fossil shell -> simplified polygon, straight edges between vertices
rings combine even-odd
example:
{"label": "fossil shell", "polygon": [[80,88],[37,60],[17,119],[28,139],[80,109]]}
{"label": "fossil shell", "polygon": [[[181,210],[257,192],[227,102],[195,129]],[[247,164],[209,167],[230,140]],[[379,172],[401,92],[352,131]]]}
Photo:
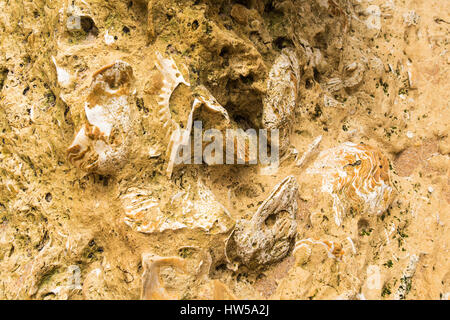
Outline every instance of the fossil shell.
{"label": "fossil shell", "polygon": [[133,79],[133,73],[130,65],[120,60],[113,64],[105,67],[94,73],[93,79],[85,105],[85,113],[87,121],[77,134],[72,144],[67,151],[69,160],[78,167],[89,172],[94,172],[102,174],[112,174],[123,166],[126,162],[132,137],[131,131],[132,113],[130,95]]}
{"label": "fossil shell", "polygon": [[160,278],[160,272],[162,267],[173,267],[177,272],[185,273],[185,261],[178,257],[166,257],[154,256],[150,254],[143,254],[142,259],[142,264],[144,269],[142,277],[142,281],[141,300],[173,300],[177,298],[169,294]]}
{"label": "fossil shell", "polygon": [[175,89],[181,84],[185,84],[187,86],[191,85],[186,81],[176,65],[172,58],[164,58],[158,51],[156,54],[157,60],[155,65],[160,72],[163,78],[162,81],[162,86],[158,95],[158,102],[160,118],[164,125],[164,127],[167,131],[167,136],[171,135],[173,130],[179,129],[179,125],[172,119],[171,112],[169,106],[170,99]]}
{"label": "fossil shell", "polygon": [[199,96],[194,102],[192,107],[193,119],[198,119],[202,120],[204,129],[214,128],[219,130],[223,130],[230,127],[231,122],[230,117],[226,109],[218,103],[218,102],[207,89],[203,86],[199,86],[196,90]]}
{"label": "fossil shell", "polygon": [[216,233],[220,233],[225,232],[231,228],[233,224],[232,220],[228,212],[215,198],[212,192],[199,180],[197,184],[190,192],[180,191],[176,193],[171,199],[165,202],[159,200],[153,196],[151,191],[133,188],[128,190],[121,198],[125,211],[125,223],[136,231],[144,233],[149,233],[162,232],[166,230],[175,230],[187,228],[193,229],[198,228],[207,232]]}
{"label": "fossil shell", "polygon": [[325,94],[323,100],[325,108],[326,107],[327,107],[334,108],[332,107],[340,108],[344,107],[344,104]]}
{"label": "fossil shell", "polygon": [[258,209],[251,220],[241,220],[237,221],[236,226],[226,244],[226,253],[228,260],[235,259],[250,268],[257,268],[263,265],[278,261],[285,257],[289,250],[297,232],[296,214],[298,206],[297,202],[298,192],[298,184],[294,176],[289,176],[276,186],[270,195]]}
{"label": "fossil shell", "polygon": [[302,167],[308,162],[309,162],[312,157],[316,154],[322,140],[322,135],[316,137],[312,143],[308,146],[308,148],[299,160],[297,161],[296,166],[301,167]]}
{"label": "fossil shell", "polygon": [[[169,157],[169,161],[167,171],[169,177],[171,176],[173,169],[175,155],[188,138],[190,134],[190,131],[183,130],[177,122],[173,120],[169,104],[173,91],[181,84],[190,85],[184,78],[172,58],[164,58],[158,51],[156,54],[157,60],[155,64],[162,76],[162,85],[158,97],[158,104],[160,120],[163,124],[166,136],[170,139],[167,148],[167,153]],[[188,122],[192,122],[191,116],[187,121]],[[186,122],[185,128],[189,126]]]}
{"label": "fossil shell", "polygon": [[[212,129],[219,130],[226,139],[233,139],[226,134],[227,129],[238,129],[238,125],[231,119],[226,109],[217,102],[217,101],[205,87],[200,86],[196,89],[198,96],[194,101],[184,129],[178,128],[172,132],[169,145],[170,154],[167,172],[170,178],[175,162],[175,158],[178,154],[180,149],[187,144],[191,143],[190,139],[193,127],[194,120],[198,120],[202,122],[203,130]],[[237,139],[241,139],[243,144],[235,143],[233,152],[237,160],[248,163],[256,160],[257,154],[250,154],[249,144],[252,141],[248,134],[243,131],[237,131]],[[209,157],[203,153],[203,160],[206,164],[210,165],[214,163],[213,159],[207,158]],[[224,153],[227,152],[226,147],[228,140],[223,141]],[[202,144],[203,151],[207,143],[204,142]]]}
{"label": "fossil shell", "polygon": [[360,84],[362,81],[366,70],[363,64],[358,62],[354,62],[345,67],[345,72],[351,76],[347,77],[346,78],[343,82],[343,86],[347,88],[351,88],[356,86]]}
{"label": "fossil shell", "polygon": [[368,29],[380,30],[382,25],[381,24],[381,11],[378,5],[371,5],[365,10],[364,14],[368,16],[367,20],[365,22]]}
{"label": "fossil shell", "polygon": [[345,87],[344,86],[343,82],[340,78],[336,77],[335,78],[331,78],[326,84],[326,90],[332,93],[340,90]]}
{"label": "fossil shell", "polygon": [[325,240],[325,241],[311,239],[307,238],[309,239],[304,239],[296,242],[295,247],[293,253],[294,253],[302,247],[307,247],[309,251],[310,249],[310,245],[318,244],[323,246],[325,249],[328,255],[328,257],[335,259],[340,260],[344,254],[344,249],[343,251],[342,245],[333,241],[329,241]]}
{"label": "fossil shell", "polygon": [[[340,77],[336,77],[329,79],[325,86],[326,90],[331,93],[341,90],[344,88],[352,88],[360,84],[363,80],[366,69],[364,65],[359,62],[352,62],[344,68],[344,74],[341,79]],[[342,106],[343,104],[326,95],[324,97],[324,105],[328,107]]]}
{"label": "fossil shell", "polygon": [[71,78],[72,78],[68,71],[58,66],[55,57],[52,56],[52,61],[56,69],[57,76],[57,80],[59,84],[63,87],[65,87],[69,86],[71,82]]}
{"label": "fossil shell", "polygon": [[206,127],[222,130],[230,126],[230,118],[226,109],[221,106],[209,92],[207,89],[202,86],[197,89],[204,94],[194,100],[190,113],[186,122],[185,129],[182,129],[178,126],[171,136],[169,146],[170,153],[167,171],[168,175],[170,176],[173,170],[175,159],[182,147],[190,143],[189,137],[190,138],[193,126],[194,119],[201,120]]}
{"label": "fossil shell", "polygon": [[[208,275],[199,273],[192,270],[192,266],[189,261],[176,256],[170,257],[163,257],[147,253],[142,254],[142,265],[144,270],[142,275],[141,300],[171,300],[180,299],[183,294],[181,288],[173,284],[164,283],[164,277],[171,280],[179,283],[192,282],[196,283],[196,291],[195,298],[219,300],[238,300],[227,285],[217,279],[211,280]],[[163,273],[163,268],[172,268],[174,273],[167,278],[167,274]]]}
{"label": "fossil shell", "polygon": [[394,193],[392,188],[388,171],[389,167],[389,163],[386,157],[378,150],[369,146],[347,142],[337,147],[326,150],[320,153],[312,168],[308,169],[308,173],[322,175],[322,191],[330,194],[333,198],[333,206],[335,213],[335,222],[340,225],[343,214],[352,209],[361,213],[376,214],[381,214],[386,210],[392,201]]}
{"label": "fossil shell", "polygon": [[267,93],[263,102],[263,126],[268,129],[280,129],[280,150],[281,152],[289,146],[289,135],[296,106],[300,80],[300,66],[295,51],[287,48],[282,50],[281,55],[275,61],[269,73],[269,79],[267,85]]}

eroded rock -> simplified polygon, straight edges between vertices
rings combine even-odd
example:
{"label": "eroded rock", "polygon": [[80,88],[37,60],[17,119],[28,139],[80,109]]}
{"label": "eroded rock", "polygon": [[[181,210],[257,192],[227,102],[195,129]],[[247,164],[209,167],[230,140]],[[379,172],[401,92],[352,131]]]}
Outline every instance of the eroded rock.
{"label": "eroded rock", "polygon": [[251,220],[241,220],[237,221],[235,229],[228,240],[226,246],[226,253],[229,260],[235,259],[245,265],[252,269],[263,267],[263,266],[280,260],[286,256],[290,249],[295,236],[297,232],[297,225],[296,221],[298,186],[296,180],[293,176],[289,176],[275,187],[270,195],[258,209]]}

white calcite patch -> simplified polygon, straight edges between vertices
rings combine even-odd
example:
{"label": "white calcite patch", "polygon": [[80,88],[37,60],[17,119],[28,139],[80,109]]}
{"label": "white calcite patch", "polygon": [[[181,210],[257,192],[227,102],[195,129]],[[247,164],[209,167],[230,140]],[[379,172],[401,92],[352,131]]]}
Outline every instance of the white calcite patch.
{"label": "white calcite patch", "polygon": [[58,66],[56,61],[55,57],[52,57],[52,60],[55,66],[57,73],[57,78],[58,82],[61,86],[66,87],[70,85],[71,81],[71,77],[70,73],[66,70]]}

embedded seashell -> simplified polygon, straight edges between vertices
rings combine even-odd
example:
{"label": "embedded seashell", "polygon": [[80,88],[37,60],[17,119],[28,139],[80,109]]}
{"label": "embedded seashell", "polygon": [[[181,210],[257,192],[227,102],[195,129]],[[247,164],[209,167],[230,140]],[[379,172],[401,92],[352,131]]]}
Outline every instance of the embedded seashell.
{"label": "embedded seashell", "polygon": [[125,217],[124,222],[137,232],[148,233],[162,232],[166,230],[193,229],[197,228],[206,232],[217,233],[222,233],[227,231],[232,227],[233,222],[228,212],[216,199],[213,193],[199,180],[194,189],[188,192],[178,192],[172,197],[166,201],[162,201],[153,196],[151,190],[131,189],[121,197],[125,212]]}
{"label": "embedded seashell", "polygon": [[158,95],[158,99],[159,111],[160,118],[164,124],[164,128],[168,131],[166,136],[169,136],[172,132],[172,130],[176,130],[180,126],[172,119],[171,112],[169,106],[170,99],[175,89],[181,84],[185,84],[187,86],[191,85],[186,81],[176,65],[172,58],[165,59],[159,52],[156,53],[157,60],[155,64],[157,68],[160,72],[162,76],[162,86]]}
{"label": "embedded seashell", "polygon": [[394,0],[389,0],[380,6],[383,12],[383,16],[390,17],[392,16],[395,11],[396,7],[393,1]]}
{"label": "embedded seashell", "polygon": [[214,128],[219,130],[223,130],[229,128],[231,122],[230,117],[226,109],[218,103],[218,102],[207,89],[203,86],[198,86],[197,91],[200,95],[194,102],[192,107],[193,119],[198,119],[202,120],[204,128]]}
{"label": "embedded seashell", "polygon": [[344,251],[341,244],[331,241],[326,241],[328,240],[323,241],[311,239],[307,238],[309,239],[304,239],[296,242],[293,252],[294,256],[296,251],[303,247],[307,247],[309,251],[310,249],[310,245],[318,244],[322,245],[325,249],[327,253],[329,258],[340,260],[344,254]]}
{"label": "embedded seashell", "polygon": [[330,194],[333,198],[333,205],[336,223],[340,225],[342,217],[348,210],[356,210],[361,213],[376,214],[381,214],[387,209],[393,199],[394,192],[391,183],[388,171],[389,167],[389,163],[386,157],[378,150],[369,146],[347,142],[337,147],[326,150],[320,153],[312,168],[308,169],[308,173],[322,175],[322,191]]}
{"label": "embedded seashell", "polygon": [[[190,134],[190,130],[183,130],[177,122],[173,120],[170,108],[170,98],[177,87],[181,84],[188,86],[191,86],[184,78],[172,58],[165,58],[157,51],[156,56],[157,60],[155,64],[161,75],[161,87],[158,94],[158,102],[160,120],[163,124],[163,128],[165,131],[165,135],[169,140],[167,148],[167,152],[169,159],[167,171],[169,177],[171,176],[173,169],[175,157],[178,151],[181,147],[188,139]],[[192,127],[192,124],[187,124],[192,122],[191,115],[186,123],[185,128]]]}
{"label": "embedded seashell", "polygon": [[87,121],[77,134],[72,144],[67,151],[69,160],[78,167],[89,172],[95,172],[101,174],[112,174],[123,166],[126,162],[132,137],[131,130],[131,124],[133,120],[130,97],[130,92],[134,78],[131,66],[123,61],[118,61],[113,64],[105,67],[94,73],[90,91],[85,104],[85,113]]}
{"label": "embedded seashell", "polygon": [[59,84],[63,87],[65,87],[69,86],[71,82],[71,78],[72,78],[68,71],[58,66],[56,61],[55,57],[52,56],[52,60],[56,69],[57,75],[57,80]]}
{"label": "embedded seashell", "polygon": [[62,7],[60,11],[62,21],[67,16],[65,20],[66,28],[69,32],[83,32],[91,34],[95,36],[98,35],[98,29],[96,26],[90,6],[84,1],[73,1],[67,8],[66,12],[64,12],[65,5]]}
{"label": "embedded seashell", "polygon": [[341,109],[344,105],[344,104],[329,96],[325,94],[324,97],[323,102],[324,100],[324,106],[327,107],[341,107]]}
{"label": "embedded seashell", "polygon": [[308,67],[312,69],[316,69],[321,73],[325,72],[327,67],[327,63],[322,54],[320,50],[316,48],[312,48],[308,46],[308,47],[305,48],[305,52],[308,60]]}
{"label": "embedded seashell", "polygon": [[[226,145],[230,143],[232,139],[240,140],[244,143],[234,143],[234,150],[231,150],[233,157],[236,156],[237,162],[241,161],[246,163],[255,162],[256,164],[255,154],[250,154],[249,147],[250,149],[249,143],[258,143],[251,139],[248,133],[242,130],[235,130],[236,137],[227,135],[227,129],[239,129],[238,124],[231,119],[226,109],[220,105],[214,97],[203,86],[203,95],[201,96],[194,102],[192,110],[194,120],[201,120],[203,125],[203,130],[213,129],[221,131],[222,136],[226,137],[226,141],[224,141],[224,153],[228,152]],[[213,159],[209,159],[205,153],[203,159],[206,164],[210,165],[214,163]],[[205,141],[202,147],[204,151],[207,144]]]}
{"label": "embedded seashell", "polygon": [[335,77],[337,78],[332,78],[327,82],[326,87],[327,91],[328,91],[331,93],[338,91],[344,88],[344,86],[343,81],[339,78]]}
{"label": "embedded seashell", "polygon": [[193,127],[193,123],[194,119],[201,119],[203,124],[208,128],[213,128],[219,130],[224,130],[230,126],[230,118],[225,108],[223,108],[209,92],[205,87],[201,86],[197,89],[203,94],[194,100],[191,110],[185,125],[185,129],[181,129],[179,126],[172,134],[170,139],[169,148],[170,152],[167,172],[170,178],[175,162],[175,158],[179,155],[180,149],[190,143],[189,137],[190,138]]}
{"label": "embedded seashell", "polygon": [[381,29],[381,11],[378,5],[370,5],[364,12],[368,17],[365,22],[368,29],[372,29],[379,30]]}
{"label": "embedded seashell", "polygon": [[168,292],[160,278],[161,267],[171,267],[181,273],[186,273],[185,261],[178,257],[166,257],[154,256],[150,254],[143,254],[142,259],[142,265],[144,270],[142,276],[142,281],[141,300],[174,300],[178,298]]}
{"label": "embedded seashell", "polygon": [[300,66],[296,54],[294,50],[285,48],[280,55],[275,61],[269,73],[269,79],[267,85],[267,93],[263,101],[263,114],[262,118],[263,126],[268,129],[280,129],[280,151],[283,152],[289,145],[289,135],[296,106],[299,89],[300,77]]}
{"label": "embedded seashell", "polygon": [[289,176],[275,187],[270,195],[258,209],[251,220],[241,220],[237,221],[236,226],[226,243],[226,256],[229,261],[236,260],[250,268],[257,268],[280,260],[286,256],[291,246],[297,232],[296,214],[298,206],[297,202],[298,192],[298,185],[296,180],[293,176]]}
{"label": "embedded seashell", "polygon": [[304,166],[307,162],[309,162],[312,157],[316,154],[317,154],[317,151],[322,140],[322,135],[320,135],[310,144],[307,150],[298,161],[297,160],[296,166],[300,167]]}
{"label": "embedded seashell", "polygon": [[365,68],[363,64],[356,62],[354,62],[347,66],[346,66],[345,70],[347,74],[351,74],[351,76],[345,79],[343,83],[343,87],[350,88],[354,87],[362,82],[365,70]]}
{"label": "embedded seashell", "polygon": [[345,67],[345,71],[350,72],[354,71],[354,69],[355,71],[357,67],[357,63],[355,62],[354,62],[350,64]]}
{"label": "embedded seashell", "polygon": [[[200,298],[206,300],[238,300],[229,287],[219,280],[215,279],[211,280],[208,275],[202,272],[195,272],[192,268],[192,261],[175,256],[171,257],[162,257],[147,253],[142,255],[142,265],[144,270],[142,275],[141,300],[174,300],[182,298],[183,294],[183,289],[175,283],[195,282],[196,288],[194,295],[195,299]],[[162,268],[172,269],[169,273]],[[165,276],[168,281],[163,281]],[[204,261],[202,259],[200,267]]]}
{"label": "embedded seashell", "polygon": [[106,30],[104,36],[104,41],[106,45],[112,45],[115,41],[115,39],[113,35],[110,35],[108,30]]}
{"label": "embedded seashell", "polygon": [[[252,139],[247,132],[236,130],[236,136],[227,136],[227,129],[238,129],[238,125],[231,119],[226,109],[220,105],[217,101],[205,87],[199,86],[197,89],[198,96],[194,101],[189,115],[183,130],[179,127],[173,131],[170,139],[169,148],[170,152],[167,173],[170,178],[175,164],[175,160],[181,149],[191,143],[190,139],[193,128],[194,120],[199,120],[202,124],[202,130],[212,129],[220,131],[227,140],[223,142],[224,152],[229,152],[226,148],[227,144],[231,145],[229,140],[234,139],[242,141],[242,143],[234,143],[233,156],[236,156],[238,163],[256,163],[256,159],[257,155],[250,152],[250,143],[256,144],[257,142]],[[203,154],[202,161],[209,165],[214,164],[214,159],[207,154]],[[202,141],[202,151],[206,148],[207,142]],[[186,155],[190,158],[191,154]]]}

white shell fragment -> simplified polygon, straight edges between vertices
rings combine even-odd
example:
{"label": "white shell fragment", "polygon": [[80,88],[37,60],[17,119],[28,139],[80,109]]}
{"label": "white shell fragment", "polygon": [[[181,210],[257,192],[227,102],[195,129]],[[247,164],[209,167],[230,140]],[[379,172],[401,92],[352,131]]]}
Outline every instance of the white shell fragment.
{"label": "white shell fragment", "polygon": [[112,45],[115,41],[114,36],[109,34],[108,30],[107,29],[104,35],[104,41],[106,45]]}
{"label": "white shell fragment", "polygon": [[268,129],[278,129],[281,131],[280,136],[280,148],[281,154],[289,145],[289,135],[297,102],[300,79],[300,66],[296,54],[294,50],[285,48],[280,55],[275,61],[269,73],[269,79],[267,85],[267,93],[263,101],[263,126]]}
{"label": "white shell fragment", "polygon": [[157,51],[156,56],[157,60],[155,64],[162,76],[162,86],[158,95],[159,120],[162,122],[166,137],[168,137],[169,141],[167,148],[167,152],[169,159],[167,170],[168,177],[171,177],[176,156],[178,151],[182,145],[186,144],[190,134],[190,129],[192,126],[192,116],[190,115],[184,127],[189,129],[184,131],[177,122],[173,120],[169,104],[172,94],[181,83],[189,87],[190,85],[184,78],[172,58],[165,58]]}
{"label": "white shell fragment", "polygon": [[297,232],[296,214],[298,206],[297,202],[298,192],[298,184],[294,176],[288,176],[280,183],[275,187],[270,195],[258,209],[251,220],[241,220],[237,221],[236,226],[226,244],[226,256],[230,263],[234,259],[250,268],[257,268],[280,260],[286,256],[291,246]]}
{"label": "white shell fragment", "polygon": [[63,87],[66,87],[70,85],[71,81],[71,76],[68,71],[60,67],[58,67],[55,57],[52,57],[52,60],[55,66],[57,73],[57,80],[59,84]]}
{"label": "white shell fragment", "polygon": [[343,82],[343,86],[346,88],[350,88],[354,87],[358,85],[362,82],[364,76],[365,68],[363,64],[358,62],[354,62],[345,67],[346,78]]}
{"label": "white shell fragment", "polygon": [[320,135],[310,144],[307,150],[297,162],[295,166],[302,167],[316,154],[322,140],[322,135]]}
{"label": "white shell fragment", "polygon": [[182,191],[175,192],[173,196],[166,201],[161,201],[152,195],[152,191],[132,188],[128,190],[126,194],[121,197],[125,212],[125,217],[124,222],[137,232],[148,233],[162,232],[166,230],[193,229],[197,228],[206,232],[217,233],[225,232],[232,227],[233,222],[228,212],[215,198],[212,192],[199,180],[197,185],[188,192]]}
{"label": "white shell fragment", "polygon": [[178,156],[180,149],[190,143],[189,137],[190,138],[193,127],[194,118],[201,118],[203,125],[209,126],[218,130],[228,128],[230,125],[230,118],[226,109],[221,106],[209,92],[205,87],[199,87],[203,94],[194,100],[189,116],[183,129],[178,125],[171,135],[168,149],[170,153],[167,171],[168,176],[171,176],[175,162],[175,158]]}
{"label": "white shell fragment", "polygon": [[341,107],[341,108],[345,105],[335,99],[325,94],[323,100],[324,102],[324,106],[327,107],[333,108],[334,107]]}
{"label": "white shell fragment", "polygon": [[411,283],[411,279],[415,274],[417,268],[417,264],[419,260],[419,256],[413,254],[410,258],[409,262],[406,268],[403,273],[402,277],[400,280],[400,285],[398,289],[394,295],[394,300],[401,300],[406,298],[406,295],[408,291],[408,287],[409,287]]}
{"label": "white shell fragment", "polygon": [[293,253],[295,256],[296,251],[303,247],[304,247],[308,248],[309,252],[311,250],[310,246],[313,245],[317,244],[322,245],[325,249],[329,258],[340,260],[344,254],[344,251],[341,244],[338,243],[333,241],[324,241],[312,239],[308,238],[309,239],[305,239],[297,241],[294,248]]}
{"label": "white shell fragment", "polygon": [[160,277],[161,268],[166,267],[170,267],[181,273],[185,273],[186,271],[185,261],[178,257],[162,257],[149,254],[143,254],[142,259],[142,265],[144,270],[142,275],[142,279],[141,300],[174,300],[179,298],[169,293],[165,287],[163,282]]}
{"label": "white shell fragment", "polygon": [[[217,101],[205,87],[199,86],[197,89],[199,95],[194,101],[189,115],[183,130],[177,123],[174,130],[171,135],[168,149],[170,153],[167,171],[169,178],[173,172],[176,157],[178,156],[181,149],[191,143],[190,139],[193,127],[194,120],[198,120],[202,122],[202,130],[212,129],[220,131],[227,141],[223,141],[224,153],[227,152],[226,147],[229,139],[233,139],[233,137],[227,135],[227,129],[238,129],[237,125],[230,117],[226,109],[217,102]],[[236,143],[233,151],[238,161],[245,163],[256,162],[257,155],[250,152],[249,144],[253,141],[247,132],[241,130],[237,131],[237,138],[245,143]],[[208,156],[208,154],[203,154],[202,161],[209,165],[214,164],[214,159]],[[206,148],[207,142],[202,142],[202,150]],[[186,156],[191,157],[191,153]]]}
{"label": "white shell fragment", "polygon": [[371,5],[365,10],[365,14],[369,17],[366,20],[366,25],[368,29],[382,30],[381,29],[381,11],[378,5]]}
{"label": "white shell fragment", "polygon": [[341,90],[344,87],[343,82],[340,78],[336,77],[330,79],[329,80],[326,84],[326,90],[330,92],[331,93]]}
{"label": "white shell fragment", "polygon": [[113,174],[126,163],[132,136],[131,132],[132,116],[130,93],[134,77],[131,66],[122,60],[105,67],[95,73],[85,105],[85,113],[87,120],[76,136],[72,144],[68,149],[68,159],[78,167],[86,171],[102,174]]}
{"label": "white shell fragment", "polygon": [[186,81],[176,65],[172,58],[164,58],[158,51],[156,54],[157,59],[156,66],[160,72],[163,78],[163,85],[158,96],[159,114],[161,119],[164,124],[164,128],[168,131],[168,135],[172,134],[172,130],[175,130],[179,128],[179,125],[172,119],[171,112],[169,106],[170,99],[175,89],[181,84],[185,84],[187,86],[191,85]]}

